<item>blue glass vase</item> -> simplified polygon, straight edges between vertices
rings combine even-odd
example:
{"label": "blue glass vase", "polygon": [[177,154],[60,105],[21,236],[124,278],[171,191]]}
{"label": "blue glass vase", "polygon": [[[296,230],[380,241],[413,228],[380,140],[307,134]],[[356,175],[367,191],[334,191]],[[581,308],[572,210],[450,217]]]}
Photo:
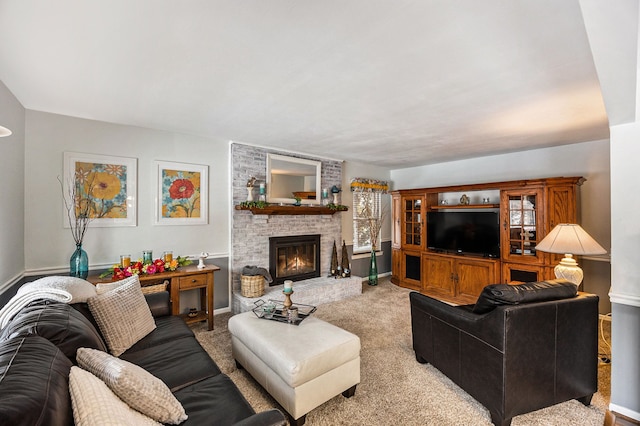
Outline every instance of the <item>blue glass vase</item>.
{"label": "blue glass vase", "polygon": [[374,286],[378,285],[378,278],[377,263],[375,249],[372,249],[371,254],[371,258],[370,262],[369,273],[368,284],[372,286]]}
{"label": "blue glass vase", "polygon": [[70,276],[77,277],[84,279],[88,278],[88,256],[86,252],[82,248],[82,244],[76,244],[76,249],[73,253],[70,259]]}

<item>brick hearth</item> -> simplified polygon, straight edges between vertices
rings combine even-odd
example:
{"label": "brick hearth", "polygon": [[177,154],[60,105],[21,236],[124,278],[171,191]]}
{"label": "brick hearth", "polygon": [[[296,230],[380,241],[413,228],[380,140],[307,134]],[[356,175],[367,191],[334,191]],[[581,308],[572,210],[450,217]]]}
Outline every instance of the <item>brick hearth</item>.
{"label": "brick hearth", "polygon": [[[293,285],[294,292],[291,298],[294,305],[298,303],[316,306],[326,303],[340,300],[361,294],[362,290],[362,277],[353,276],[348,278],[342,278],[338,279],[329,277],[324,277],[314,278],[296,282]],[[265,301],[271,299],[280,301],[284,301],[283,288],[282,284],[277,286],[267,287],[264,295],[258,298],[252,298],[244,297],[238,292],[233,293],[232,309],[234,313],[246,312],[254,308],[257,300],[261,299]]]}

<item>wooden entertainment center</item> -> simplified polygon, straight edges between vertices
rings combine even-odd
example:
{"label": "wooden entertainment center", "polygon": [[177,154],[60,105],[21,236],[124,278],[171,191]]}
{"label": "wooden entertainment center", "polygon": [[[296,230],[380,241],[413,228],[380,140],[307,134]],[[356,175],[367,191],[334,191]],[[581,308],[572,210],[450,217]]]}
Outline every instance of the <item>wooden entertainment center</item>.
{"label": "wooden entertainment center", "polygon": [[[454,303],[465,304],[474,303],[482,290],[487,284],[528,282],[554,278],[553,267],[562,259],[561,255],[545,253],[535,250],[535,246],[559,223],[577,223],[578,188],[585,180],[581,177],[558,177],[548,178],[392,191],[392,282],[400,286],[413,289],[430,296]],[[427,212],[452,212],[457,210],[474,211],[493,211],[499,214],[500,254],[493,257],[429,249],[427,230]]]}

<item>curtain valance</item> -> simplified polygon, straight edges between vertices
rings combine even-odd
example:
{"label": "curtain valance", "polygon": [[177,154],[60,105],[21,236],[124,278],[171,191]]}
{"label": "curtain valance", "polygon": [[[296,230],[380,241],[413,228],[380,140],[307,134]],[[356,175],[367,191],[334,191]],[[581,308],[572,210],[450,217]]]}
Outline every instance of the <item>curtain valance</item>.
{"label": "curtain valance", "polygon": [[351,191],[374,192],[387,193],[389,188],[388,181],[384,181],[380,180],[364,178],[352,178],[350,185]]}

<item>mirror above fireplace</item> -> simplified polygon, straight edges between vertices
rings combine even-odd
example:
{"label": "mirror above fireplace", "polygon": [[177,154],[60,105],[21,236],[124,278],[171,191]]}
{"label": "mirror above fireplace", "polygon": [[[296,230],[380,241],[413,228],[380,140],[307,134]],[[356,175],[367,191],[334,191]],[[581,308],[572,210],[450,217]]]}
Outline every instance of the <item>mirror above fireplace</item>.
{"label": "mirror above fireplace", "polygon": [[279,203],[294,204],[296,195],[301,199],[301,203],[309,205],[320,204],[321,190],[321,162],[317,161],[273,154],[267,153],[267,202],[272,203]]}

